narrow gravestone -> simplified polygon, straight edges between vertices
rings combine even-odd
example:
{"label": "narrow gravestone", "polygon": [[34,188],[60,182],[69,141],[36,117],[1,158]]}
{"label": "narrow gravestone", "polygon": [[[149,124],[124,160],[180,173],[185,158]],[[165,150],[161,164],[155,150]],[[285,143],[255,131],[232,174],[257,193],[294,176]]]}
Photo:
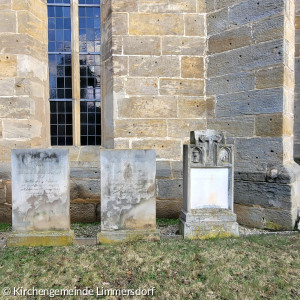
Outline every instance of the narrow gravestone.
{"label": "narrow gravestone", "polygon": [[70,195],[68,150],[50,149],[46,150],[42,149],[20,149],[16,150],[12,150],[11,156],[12,168],[12,225],[13,233],[8,237],[7,246],[49,246],[72,245],[74,233],[70,229]]}
{"label": "narrow gravestone", "polygon": [[140,239],[153,240],[159,239],[159,233],[156,229],[156,187],[155,183],[156,169],[156,155],[154,150],[100,150],[101,179],[101,231],[98,235],[98,243],[110,243],[136,240]]}
{"label": "narrow gravestone", "polygon": [[180,230],[184,237],[190,239],[202,239],[215,237],[238,236],[238,225],[236,220],[236,216],[233,211],[233,191],[234,169],[233,146],[225,144],[225,138],[223,133],[212,130],[191,132],[191,145],[184,145],[184,155],[183,162],[184,178],[183,191],[184,193],[183,206],[180,217]]}

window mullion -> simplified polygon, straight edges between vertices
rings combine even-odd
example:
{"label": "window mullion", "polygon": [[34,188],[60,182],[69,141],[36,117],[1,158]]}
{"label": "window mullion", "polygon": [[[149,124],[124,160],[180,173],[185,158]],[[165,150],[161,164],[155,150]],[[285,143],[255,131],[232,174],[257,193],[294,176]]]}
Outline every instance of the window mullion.
{"label": "window mullion", "polygon": [[73,98],[72,112],[73,118],[73,146],[80,146],[80,135],[81,137],[80,130],[80,71],[79,48],[79,29],[78,6],[78,0],[71,0],[71,12],[72,44],[72,76]]}

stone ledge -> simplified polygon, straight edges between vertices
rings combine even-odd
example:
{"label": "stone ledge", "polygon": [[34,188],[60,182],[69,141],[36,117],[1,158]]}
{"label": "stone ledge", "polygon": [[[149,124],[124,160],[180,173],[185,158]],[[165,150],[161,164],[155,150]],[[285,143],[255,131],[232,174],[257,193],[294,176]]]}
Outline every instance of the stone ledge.
{"label": "stone ledge", "polygon": [[102,231],[97,234],[97,244],[108,244],[113,243],[128,242],[132,242],[141,240],[150,241],[156,241],[160,240],[160,231],[158,230],[121,230],[117,231]]}
{"label": "stone ledge", "polygon": [[204,209],[202,210],[194,211],[190,213],[182,211],[179,221],[180,232],[184,237],[184,239],[207,239],[214,238],[235,237],[239,237],[239,231],[238,224],[236,221],[236,215],[231,211],[223,209]]}
{"label": "stone ledge", "polygon": [[73,245],[74,231],[70,230],[71,231],[56,231],[34,232],[14,232],[8,235],[7,242],[7,247],[19,247],[26,246],[24,247],[47,246],[68,246]]}

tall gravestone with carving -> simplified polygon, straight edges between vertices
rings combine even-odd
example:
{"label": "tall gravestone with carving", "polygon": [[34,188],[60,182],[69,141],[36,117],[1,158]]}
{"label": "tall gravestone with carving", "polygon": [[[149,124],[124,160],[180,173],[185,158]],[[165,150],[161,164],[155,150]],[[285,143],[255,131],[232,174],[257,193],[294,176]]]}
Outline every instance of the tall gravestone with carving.
{"label": "tall gravestone with carving", "polygon": [[221,132],[210,130],[198,131],[191,132],[191,144],[184,146],[184,157],[183,162],[184,178],[183,191],[184,193],[183,206],[180,217],[180,230],[184,237],[190,239],[202,239],[214,237],[238,236],[238,225],[236,221],[236,216],[233,211],[233,174],[234,169],[233,146],[225,143],[225,135]]}
{"label": "tall gravestone with carving", "polygon": [[68,150],[54,149],[19,149],[17,150],[12,150],[11,156],[12,166],[12,225],[13,233],[8,237],[7,246],[55,246],[72,245],[74,233],[70,229],[70,197],[69,172]]}

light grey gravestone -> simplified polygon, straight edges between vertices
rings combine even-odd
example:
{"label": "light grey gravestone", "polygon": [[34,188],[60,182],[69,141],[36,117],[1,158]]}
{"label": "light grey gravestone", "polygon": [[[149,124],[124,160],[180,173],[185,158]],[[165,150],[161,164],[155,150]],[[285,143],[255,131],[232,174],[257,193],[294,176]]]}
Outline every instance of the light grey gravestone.
{"label": "light grey gravestone", "polygon": [[156,155],[155,150],[100,150],[101,179],[101,231],[98,235],[98,243],[113,243],[117,242],[139,240],[139,239],[154,240],[159,239],[159,233],[156,229],[156,186],[155,182],[156,170]]}
{"label": "light grey gravestone", "polygon": [[225,143],[225,135],[221,132],[210,130],[205,131],[197,131],[191,132],[191,144],[184,145],[183,170],[184,174],[183,183],[183,208],[180,215],[180,231],[184,238],[191,239],[203,239],[216,237],[239,236],[237,220],[233,210],[233,200],[234,166],[233,145],[229,145]]}
{"label": "light grey gravestone", "polygon": [[52,149],[18,149],[11,152],[12,174],[12,233],[8,238],[7,246],[52,246],[69,245],[73,243],[74,232],[70,230],[70,194],[68,150]]}

